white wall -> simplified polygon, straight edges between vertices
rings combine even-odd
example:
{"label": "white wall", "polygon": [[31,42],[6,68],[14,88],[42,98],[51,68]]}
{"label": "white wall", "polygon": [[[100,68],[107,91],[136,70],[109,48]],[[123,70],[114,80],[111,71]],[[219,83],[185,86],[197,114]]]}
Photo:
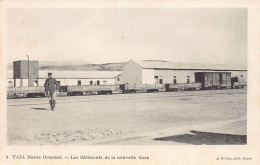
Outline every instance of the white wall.
{"label": "white wall", "polygon": [[[28,79],[16,79],[16,87],[21,87],[21,86],[25,87],[28,86]],[[12,81],[14,86],[14,79],[8,81]]]}
{"label": "white wall", "polygon": [[115,76],[114,83],[117,84],[123,84],[121,79],[121,75],[120,75],[116,77]]}
{"label": "white wall", "polygon": [[188,77],[186,76],[189,76],[190,82],[191,83],[195,82],[195,74],[193,73],[197,71],[185,70],[154,70],[154,76],[158,76],[158,79],[163,79],[163,84],[169,84],[167,83],[172,84],[174,81],[174,76],[176,76],[177,83],[187,83],[187,81]]}
{"label": "white wall", "polygon": [[154,69],[142,69],[142,84],[154,84],[155,82],[154,77],[154,73],[155,75]]}
{"label": "white wall", "polygon": [[7,79],[7,83],[8,87],[13,87],[14,85],[14,79]]}
{"label": "white wall", "polygon": [[[57,79],[55,80],[60,81],[60,85],[62,86],[71,85],[76,85],[78,84],[78,80],[81,80],[81,85],[90,85],[90,81],[93,81],[93,85],[97,85],[97,81],[99,80],[100,81],[100,85],[114,85],[114,79]],[[39,79],[39,86],[44,86],[45,80],[47,79]]]}
{"label": "white wall", "polygon": [[238,79],[239,83],[243,84],[246,83],[247,85],[247,71],[232,71],[231,73],[231,77],[238,77]]}
{"label": "white wall", "polygon": [[121,83],[136,84],[142,84],[142,67],[138,64],[132,60],[130,60],[122,69],[122,75],[120,76],[121,80]]}
{"label": "white wall", "polygon": [[[154,76],[162,77],[163,81],[164,84],[171,83],[173,83],[173,76],[176,76],[177,82],[178,83],[187,83],[187,77],[188,75],[190,79],[190,83],[196,82],[195,81],[195,72],[201,71],[199,70],[155,70]],[[231,73],[231,77],[238,77],[239,82],[242,83],[247,83],[247,71],[230,71]]]}

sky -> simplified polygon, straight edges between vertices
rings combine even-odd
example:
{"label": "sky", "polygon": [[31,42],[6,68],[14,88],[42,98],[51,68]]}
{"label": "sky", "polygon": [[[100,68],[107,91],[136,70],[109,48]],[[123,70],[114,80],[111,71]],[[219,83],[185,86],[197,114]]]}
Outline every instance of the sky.
{"label": "sky", "polygon": [[104,63],[125,62],[131,59],[136,60],[162,60],[176,62],[215,63],[247,65],[247,10],[242,8],[196,8],[127,8],[123,9],[117,8],[91,8],[55,9],[41,8],[35,9],[31,8],[23,9],[8,9],[7,16],[7,46],[8,62],[27,59],[26,55],[28,54],[31,60],[48,61],[68,61],[75,60],[86,61],[92,63]]}

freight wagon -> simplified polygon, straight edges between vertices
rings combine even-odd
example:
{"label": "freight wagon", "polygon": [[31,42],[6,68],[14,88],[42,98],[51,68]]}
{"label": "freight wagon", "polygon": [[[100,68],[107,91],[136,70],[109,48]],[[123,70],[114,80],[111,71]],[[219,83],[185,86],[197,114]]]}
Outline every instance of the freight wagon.
{"label": "freight wagon", "polygon": [[117,92],[119,90],[119,86],[117,85],[102,85],[96,86],[88,85],[84,85],[82,86],[69,86],[67,87],[67,91],[66,91],[68,96],[83,95],[86,93],[91,94],[111,94]]}
{"label": "freight wagon", "polygon": [[[166,92],[182,90],[184,91],[188,91],[204,89],[222,89],[231,87],[231,82],[230,73],[197,73],[195,79],[200,82],[190,83],[164,84],[156,84],[134,85],[127,84],[115,85],[101,85],[95,86],[91,85],[75,86],[60,86],[59,90],[60,94],[62,93],[71,96],[89,94],[102,94],[125,93],[136,93],[155,92],[166,91]],[[45,91],[43,86],[38,86],[36,87],[7,87],[7,97],[12,98],[21,96],[34,97],[45,97]]]}
{"label": "freight wagon", "polygon": [[45,91],[43,86],[37,86],[35,87],[8,87],[7,90],[7,97],[14,97],[21,96],[34,97],[41,96],[39,97],[44,97],[45,95]]}
{"label": "freight wagon", "polygon": [[162,84],[150,84],[138,85],[122,84],[120,86],[120,91],[121,89],[122,93],[135,93],[139,92],[139,93],[143,92],[141,93],[148,92],[146,93],[155,92],[164,91],[165,89],[164,85]]}
{"label": "freight wagon", "polygon": [[201,88],[201,83],[180,83],[176,84],[165,84],[165,91],[168,92],[182,90],[187,91],[191,91],[200,90]]}
{"label": "freight wagon", "polygon": [[231,73],[229,72],[199,72],[195,73],[195,82],[200,82],[202,85],[202,89],[224,89],[231,88]]}

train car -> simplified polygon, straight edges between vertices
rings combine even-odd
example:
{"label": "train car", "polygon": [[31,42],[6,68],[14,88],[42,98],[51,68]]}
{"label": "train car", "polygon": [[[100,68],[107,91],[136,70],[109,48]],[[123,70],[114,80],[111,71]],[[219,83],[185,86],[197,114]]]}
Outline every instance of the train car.
{"label": "train car", "polygon": [[33,87],[35,86],[31,86],[29,87],[8,87],[7,90],[7,97],[11,98],[14,97],[18,96],[22,97],[20,96],[33,97],[44,97],[45,95],[45,90],[43,86],[39,86]]}
{"label": "train car", "polygon": [[195,73],[195,82],[200,82],[202,85],[202,89],[224,89],[231,88],[231,73],[229,72],[199,72]]}
{"label": "train car", "polygon": [[120,90],[118,85],[100,85],[96,86],[90,85],[85,85],[81,86],[69,86],[67,87],[67,91],[66,91],[68,96],[83,95],[86,93],[91,94],[110,94],[118,92]]}
{"label": "train car", "polygon": [[231,87],[232,89],[236,89],[243,88],[247,86],[247,83],[242,80],[244,79],[240,79],[239,81],[238,77],[232,77],[231,80]]}
{"label": "train car", "polygon": [[199,90],[201,87],[201,83],[179,83],[175,84],[165,84],[165,91],[168,92],[181,90],[188,91],[192,91]]}
{"label": "train car", "polygon": [[122,91],[122,93],[146,93],[155,92],[164,91],[165,89],[164,85],[162,84],[151,84],[135,85],[126,84],[122,84],[121,83],[120,88]]}

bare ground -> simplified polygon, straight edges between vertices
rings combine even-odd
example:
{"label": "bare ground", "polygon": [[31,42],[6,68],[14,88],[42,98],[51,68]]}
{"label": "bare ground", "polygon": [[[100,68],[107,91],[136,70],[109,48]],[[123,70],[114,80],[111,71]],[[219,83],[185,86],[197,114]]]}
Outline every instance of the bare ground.
{"label": "bare ground", "polygon": [[150,93],[128,94],[102,95],[59,97],[57,99],[57,107],[55,112],[47,110],[49,107],[47,98],[9,99],[7,111],[8,144],[13,145],[41,145],[88,144],[246,144],[246,116],[247,112],[246,107],[246,89],[238,89],[234,90],[221,90],[203,91]]}

